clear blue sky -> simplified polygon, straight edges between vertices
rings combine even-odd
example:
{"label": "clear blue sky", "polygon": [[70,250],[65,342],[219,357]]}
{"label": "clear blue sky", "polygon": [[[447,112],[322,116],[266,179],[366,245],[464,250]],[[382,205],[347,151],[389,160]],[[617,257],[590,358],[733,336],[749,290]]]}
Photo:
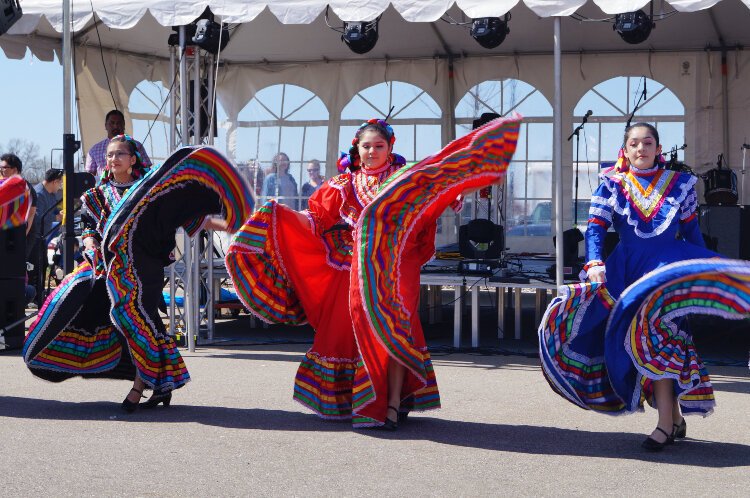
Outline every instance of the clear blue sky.
{"label": "clear blue sky", "polygon": [[51,148],[62,148],[63,117],[62,66],[57,62],[43,62],[31,56],[29,52],[22,61],[9,59],[0,50],[0,74],[2,78],[1,88],[3,97],[2,104],[4,119],[0,120],[0,147],[4,148],[10,139],[17,138],[36,142],[40,148],[40,155],[49,161]]}

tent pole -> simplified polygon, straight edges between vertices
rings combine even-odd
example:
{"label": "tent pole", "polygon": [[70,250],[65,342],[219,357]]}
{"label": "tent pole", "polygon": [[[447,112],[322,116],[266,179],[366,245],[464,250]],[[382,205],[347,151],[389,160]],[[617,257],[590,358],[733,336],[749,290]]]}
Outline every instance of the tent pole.
{"label": "tent pole", "polygon": [[72,272],[74,268],[74,262],[73,258],[75,235],[74,228],[74,210],[73,206],[74,200],[74,155],[80,146],[72,133],[72,79],[73,69],[71,23],[71,5],[70,0],[63,0],[63,31],[62,48],[63,70],[63,104],[64,116],[63,157],[64,179],[63,187],[64,233],[63,269],[66,274]]}
{"label": "tent pole", "polygon": [[72,44],[71,33],[71,9],[70,0],[63,0],[63,38],[62,42],[63,70],[63,77],[64,133],[68,134],[72,132],[71,84],[72,66],[72,55],[71,48]]}
{"label": "tent pole", "polygon": [[[184,264],[183,277],[184,286],[183,319],[188,348],[191,352],[195,351],[195,337],[199,331],[194,328],[193,315],[199,311],[193,309],[195,304],[194,293],[195,282],[193,268],[193,248],[192,239],[184,231],[183,240],[183,260]],[[180,95],[180,127],[181,131],[180,142],[181,147],[189,145],[189,128],[188,115],[189,105],[187,59],[189,56],[186,52],[187,43],[185,26],[179,26],[179,35],[180,54],[179,63]]]}
{"label": "tent pole", "polygon": [[170,111],[169,122],[170,129],[169,138],[169,154],[173,153],[176,148],[176,130],[177,122],[176,118],[177,102],[173,85],[176,78],[176,50],[175,46],[170,46],[170,62],[169,81],[172,82],[169,95],[169,107]]}
{"label": "tent pole", "polygon": [[[177,121],[176,117],[177,101],[175,94],[174,84],[176,80],[177,71],[176,66],[177,62],[176,57],[176,49],[174,45],[170,45],[170,63],[169,80],[171,83],[169,95],[169,156],[175,151],[176,147],[177,129],[176,131]],[[176,272],[174,263],[169,270],[169,288],[170,302],[168,311],[169,321],[169,335],[174,337],[176,332],[176,307],[175,303],[176,287]]]}
{"label": "tent pole", "polygon": [[560,287],[563,283],[563,206],[562,163],[561,157],[562,151],[562,136],[561,132],[562,124],[561,51],[561,17],[554,17],[554,81],[555,89],[554,93],[553,126],[553,161],[555,196],[555,210],[556,214],[555,221],[556,245],[556,284]]}

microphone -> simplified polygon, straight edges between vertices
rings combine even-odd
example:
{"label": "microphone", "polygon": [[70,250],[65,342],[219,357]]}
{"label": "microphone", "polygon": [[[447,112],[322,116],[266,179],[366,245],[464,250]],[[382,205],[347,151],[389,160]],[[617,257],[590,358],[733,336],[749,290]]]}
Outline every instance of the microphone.
{"label": "microphone", "polygon": [[567,140],[570,141],[573,137],[574,136],[578,137],[579,132],[584,126],[587,122],[588,118],[589,117],[594,113],[590,110],[588,110],[584,116],[581,123],[568,138]]}
{"label": "microphone", "polygon": [[644,76],[644,91],[643,89],[644,95],[644,100],[646,100],[648,99],[647,94],[646,79]]}
{"label": "microphone", "polygon": [[741,147],[741,149],[750,149],[750,144],[744,143],[743,143]]}

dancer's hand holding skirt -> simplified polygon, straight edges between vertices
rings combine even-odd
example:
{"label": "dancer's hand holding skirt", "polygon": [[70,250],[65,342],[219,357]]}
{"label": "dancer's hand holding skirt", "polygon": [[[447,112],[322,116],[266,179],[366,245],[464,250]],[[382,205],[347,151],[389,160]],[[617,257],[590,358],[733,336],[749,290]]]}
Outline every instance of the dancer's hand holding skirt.
{"label": "dancer's hand holding skirt", "polygon": [[34,374],[50,380],[62,380],[75,375],[133,379],[136,374],[152,389],[163,392],[181,387],[191,378],[172,338],[168,335],[157,310],[164,282],[164,268],[172,262],[170,255],[175,246],[176,231],[181,226],[191,235],[196,234],[208,215],[223,215],[230,231],[237,230],[253,209],[254,200],[241,175],[221,154],[209,147],[179,149],[160,166],[153,168],[124,194],[109,216],[102,239],[101,257],[107,272],[97,279],[88,261],[79,266],[48,298],[31,328],[24,347],[24,359]]}

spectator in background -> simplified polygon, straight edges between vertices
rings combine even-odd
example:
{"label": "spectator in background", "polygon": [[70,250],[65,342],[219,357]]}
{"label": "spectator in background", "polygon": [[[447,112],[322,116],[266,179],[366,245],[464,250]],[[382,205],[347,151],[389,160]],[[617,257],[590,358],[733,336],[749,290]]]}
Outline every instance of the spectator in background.
{"label": "spectator in background", "polygon": [[264,182],[265,174],[259,163],[254,158],[246,164],[238,168],[247,181],[251,191],[257,196],[260,196],[262,192],[262,187]]}
{"label": "spectator in background", "polygon": [[309,177],[309,181],[304,184],[301,189],[302,203],[302,209],[307,209],[308,205],[307,199],[322,185],[325,179],[321,174],[321,168],[320,161],[316,159],[311,159],[307,165],[307,170]]}
{"label": "spectator in background", "polygon": [[[86,162],[85,167],[86,171],[94,175],[97,179],[97,184],[100,182],[101,176],[107,165],[106,157],[105,157],[108,144],[113,137],[124,134],[125,122],[123,113],[116,109],[108,112],[105,117],[105,129],[107,133],[107,138],[95,144],[90,148],[86,157]],[[143,165],[148,169],[152,164],[141,142],[135,141]]]}
{"label": "spectator in background", "polygon": [[36,291],[34,286],[29,284],[28,272],[25,279],[24,292],[24,305],[27,306],[34,300],[36,295]]}
{"label": "spectator in background", "polygon": [[[7,153],[0,156],[0,172],[3,178],[8,178],[14,175],[21,175],[22,171],[22,161],[14,154]],[[26,227],[27,242],[26,243],[26,256],[28,261],[30,246],[33,242],[30,238],[31,231],[34,221],[35,215],[37,208],[37,195],[32,185],[27,181],[31,197],[31,208],[28,215]]]}
{"label": "spectator in background", "polygon": [[298,210],[298,190],[296,182],[293,177],[289,172],[290,162],[288,155],[283,152],[279,152],[272,159],[271,173],[266,176],[263,183],[263,197],[277,199],[280,204],[284,204],[295,210]]}
{"label": "spectator in background", "polygon": [[58,206],[63,179],[63,170],[57,169],[50,169],[45,172],[44,180],[34,188],[37,198],[37,210],[32,230],[35,234],[33,247],[29,249],[28,261],[33,265],[33,269],[29,272],[30,283],[36,288],[36,298],[37,304],[43,303],[45,297],[44,288],[45,277],[48,264],[47,257],[47,246],[48,238],[52,229],[52,222],[61,220],[60,210]]}

